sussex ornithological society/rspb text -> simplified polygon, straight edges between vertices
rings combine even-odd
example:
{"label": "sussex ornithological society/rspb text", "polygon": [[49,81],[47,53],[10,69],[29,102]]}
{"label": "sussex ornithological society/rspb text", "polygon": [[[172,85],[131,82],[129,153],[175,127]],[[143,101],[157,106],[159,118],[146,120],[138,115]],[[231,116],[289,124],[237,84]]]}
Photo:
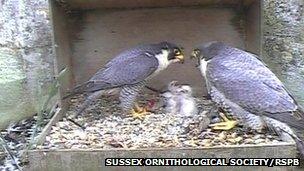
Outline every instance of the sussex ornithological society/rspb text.
{"label": "sussex ornithological society/rspb text", "polygon": [[232,158],[228,159],[222,158],[106,158],[105,161],[105,166],[266,166],[270,167],[277,166],[300,166],[300,159],[296,158]]}

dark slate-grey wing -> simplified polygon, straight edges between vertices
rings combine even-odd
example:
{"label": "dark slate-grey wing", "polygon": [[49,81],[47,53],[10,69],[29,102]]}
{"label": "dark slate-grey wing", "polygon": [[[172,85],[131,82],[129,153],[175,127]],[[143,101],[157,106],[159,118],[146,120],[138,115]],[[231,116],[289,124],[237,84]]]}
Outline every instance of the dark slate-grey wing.
{"label": "dark slate-grey wing", "polygon": [[231,53],[231,56],[221,57],[216,57],[208,64],[207,75],[209,81],[211,85],[216,87],[220,91],[229,99],[251,113],[261,115],[266,115],[276,119],[283,120],[281,113],[287,117],[284,118],[291,117],[293,120],[292,112],[296,110],[297,106],[293,98],[289,94],[279,79],[259,60],[249,53],[239,51],[236,53]]}
{"label": "dark slate-grey wing", "polygon": [[[111,60],[101,69],[97,71],[90,80],[82,84],[77,86],[67,95],[63,99],[67,98],[75,94],[86,92],[91,92],[118,87],[119,87],[125,84],[131,84],[134,82],[141,81],[156,70],[158,66],[158,60],[152,56],[146,54],[150,53],[149,52],[153,53],[160,49],[159,44],[144,44],[124,51]],[[125,66],[130,66],[132,63],[134,66],[127,68],[122,68]],[[137,67],[141,66],[141,68]],[[133,75],[130,74],[133,73]]]}
{"label": "dark slate-grey wing", "polygon": [[139,55],[143,54],[145,52],[153,52],[160,48],[158,44],[142,44],[124,51],[119,54],[105,65],[105,68],[107,68],[118,62],[126,60],[132,58],[136,58],[138,54]]}
{"label": "dark slate-grey wing", "polygon": [[158,60],[153,56],[147,53],[142,53],[140,54],[136,54],[131,57],[119,60],[107,67],[100,70],[88,81],[91,82],[91,86],[88,87],[89,91],[95,91],[100,89],[104,89],[104,87],[108,88],[112,88],[119,87],[124,85],[135,84],[140,82],[144,80],[152,74],[158,67]]}

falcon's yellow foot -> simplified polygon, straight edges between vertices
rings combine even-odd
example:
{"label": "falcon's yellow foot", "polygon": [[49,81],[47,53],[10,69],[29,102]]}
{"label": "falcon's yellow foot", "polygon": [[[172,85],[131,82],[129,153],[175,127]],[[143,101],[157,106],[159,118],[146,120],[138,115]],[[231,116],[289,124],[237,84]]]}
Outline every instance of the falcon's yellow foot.
{"label": "falcon's yellow foot", "polygon": [[135,108],[131,110],[131,114],[133,118],[138,119],[143,119],[147,113],[149,113],[145,107],[142,108],[137,105],[135,105]]}
{"label": "falcon's yellow foot", "polygon": [[219,123],[211,124],[208,126],[212,127],[213,130],[229,130],[233,128],[237,125],[237,121],[235,120],[230,120],[222,113],[218,114],[223,118],[224,121]]}

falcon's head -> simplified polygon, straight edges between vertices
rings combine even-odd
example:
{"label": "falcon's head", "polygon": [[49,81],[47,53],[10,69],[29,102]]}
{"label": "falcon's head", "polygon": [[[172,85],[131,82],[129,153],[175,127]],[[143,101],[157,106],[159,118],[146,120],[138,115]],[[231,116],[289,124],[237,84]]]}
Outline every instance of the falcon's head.
{"label": "falcon's head", "polygon": [[192,93],[192,88],[188,85],[181,85],[179,90],[179,94],[188,95],[190,95],[191,97]]}
{"label": "falcon's head", "polygon": [[199,46],[192,51],[191,56],[192,59],[197,59],[197,62],[198,60],[197,66],[200,66],[202,61],[204,62],[208,62],[210,60],[215,56],[219,54],[221,50],[225,49],[226,45],[225,44],[221,42],[214,41],[212,42],[205,43]]}
{"label": "falcon's head", "polygon": [[162,42],[157,45],[160,46],[161,51],[160,53],[162,56],[162,57],[167,58],[162,60],[166,60],[170,63],[173,63],[178,62],[183,63],[184,61],[184,56],[182,50],[183,48],[177,46],[176,44],[168,42]]}

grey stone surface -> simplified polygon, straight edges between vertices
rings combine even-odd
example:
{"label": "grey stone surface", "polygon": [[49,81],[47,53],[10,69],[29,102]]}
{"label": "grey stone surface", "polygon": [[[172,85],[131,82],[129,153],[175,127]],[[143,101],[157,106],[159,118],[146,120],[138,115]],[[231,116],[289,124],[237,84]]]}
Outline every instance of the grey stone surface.
{"label": "grey stone surface", "polygon": [[4,1],[0,1],[0,98],[0,129],[6,126],[10,123],[32,115],[36,113],[43,98],[46,92],[46,87],[53,77],[54,74],[53,69],[54,67],[51,43],[52,43],[51,35],[51,26],[49,18],[49,8],[47,0],[8,0]]}
{"label": "grey stone surface", "polygon": [[289,90],[296,98],[303,107],[304,103],[304,6],[304,0],[264,0],[264,23],[263,34],[264,32],[263,48],[264,60],[269,66],[283,82]]}

